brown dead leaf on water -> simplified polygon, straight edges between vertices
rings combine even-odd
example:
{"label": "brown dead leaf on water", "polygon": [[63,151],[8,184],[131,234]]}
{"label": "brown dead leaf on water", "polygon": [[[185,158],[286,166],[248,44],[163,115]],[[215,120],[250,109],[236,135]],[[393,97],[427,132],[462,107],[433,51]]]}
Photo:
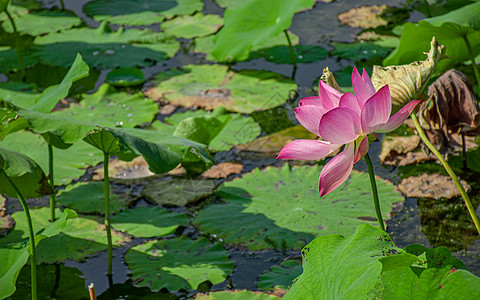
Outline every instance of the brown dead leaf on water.
{"label": "brown dead leaf on water", "polygon": [[11,216],[10,215],[6,215],[8,216],[0,217],[0,237],[2,237],[6,235],[10,230],[12,230],[15,224],[15,222]]}
{"label": "brown dead leaf on water", "polygon": [[426,154],[422,151],[417,151],[420,144],[420,137],[416,136],[400,137],[387,137],[382,141],[382,150],[379,156],[381,163],[389,165],[401,166],[433,160],[435,160],[435,156]]}
{"label": "brown dead leaf on water", "polygon": [[381,26],[387,25],[389,23],[380,17],[380,15],[387,7],[387,5],[373,5],[371,6],[363,6],[358,8],[354,8],[347,11],[338,15],[338,18],[340,22],[354,28],[375,28]]}
{"label": "brown dead leaf on water", "polygon": [[236,162],[224,162],[213,166],[213,167],[206,171],[200,177],[214,179],[227,178],[229,175],[241,173],[244,167],[243,164]]}
{"label": "brown dead leaf on water", "polygon": [[[414,176],[403,179],[398,186],[399,190],[408,197],[442,198],[450,199],[450,198],[461,195],[451,177],[438,174],[426,174],[426,173],[419,176]],[[468,183],[461,179],[461,183],[467,191],[471,188]]]}

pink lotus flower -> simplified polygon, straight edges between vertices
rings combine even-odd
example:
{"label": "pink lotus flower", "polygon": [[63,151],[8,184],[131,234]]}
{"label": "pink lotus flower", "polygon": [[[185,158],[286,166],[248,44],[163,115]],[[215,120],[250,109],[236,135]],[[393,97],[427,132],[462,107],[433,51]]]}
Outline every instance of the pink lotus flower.
{"label": "pink lotus flower", "polygon": [[343,94],[321,81],[319,83],[319,96],[300,99],[299,106],[295,110],[295,115],[299,122],[309,131],[323,138],[323,140],[295,140],[284,147],[276,159],[318,160],[323,158],[344,145],[344,150],[329,161],[322,170],[319,180],[319,188],[320,196],[324,196],[337,188],[346,180],[354,166],[368,151],[368,143],[367,134],[375,132],[388,132],[394,130],[402,124],[421,100],[413,100],[391,117],[391,98],[388,84],[376,91],[366,71],[360,76],[355,66],[352,76],[352,83],[355,95],[348,93]]}

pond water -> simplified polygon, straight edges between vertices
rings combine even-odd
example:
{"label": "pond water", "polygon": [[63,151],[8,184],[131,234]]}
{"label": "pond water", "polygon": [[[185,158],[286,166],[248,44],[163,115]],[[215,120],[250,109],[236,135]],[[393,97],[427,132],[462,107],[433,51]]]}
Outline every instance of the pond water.
{"label": "pond water", "polygon": [[[476,239],[472,225],[468,223],[468,216],[461,197],[448,200],[442,199],[406,198],[403,206],[388,222],[387,230],[396,244],[401,247],[414,243],[418,243],[431,247],[446,246],[469,267],[474,274],[480,275],[480,240]],[[107,255],[105,251],[82,262],[67,260],[63,264],[40,266],[39,274],[44,274],[45,283],[39,283],[40,295],[46,298],[65,299],[74,295],[77,289],[81,295],[86,287],[93,281],[99,299],[185,299],[195,294],[195,291],[188,294],[178,293],[152,293],[149,289],[137,287],[130,279],[128,267],[124,262],[124,256],[127,250],[134,245],[144,242],[144,238],[134,238],[123,247],[114,249],[113,276],[110,281],[104,274]],[[299,13],[294,17],[290,30],[298,35],[302,43],[321,46],[329,51],[333,49],[331,42],[353,42],[360,29],[351,28],[340,23],[337,18],[338,14],[353,7],[386,4],[392,6],[401,6],[404,1],[373,1],[340,0],[332,3],[318,2],[312,10]],[[300,258],[300,251],[276,251],[272,250],[252,251],[235,248],[230,248],[230,258],[235,264],[235,268],[228,280],[212,287],[211,290],[222,290],[227,288],[258,290],[256,283],[258,276],[281,262],[286,258]],[[286,104],[290,121],[295,122],[292,110],[298,99],[312,94],[312,87],[326,66],[332,71],[340,71],[353,64],[351,60],[329,57],[323,60],[311,63],[299,63],[293,78],[298,85],[298,95],[294,95],[290,104]],[[181,50],[173,58],[150,67],[143,68],[147,80],[160,72],[189,64],[207,63],[204,55]],[[285,163],[268,157],[249,156],[234,150],[216,153],[216,161],[243,161],[245,174],[258,167],[280,166]],[[287,64],[274,64],[262,58],[239,63],[232,66],[234,70],[258,69],[272,71],[291,77],[294,68]],[[380,142],[371,144],[370,152],[377,175],[396,184],[402,180],[397,168],[382,167],[378,159],[381,149],[382,135],[379,135]],[[97,27],[100,23],[89,18],[83,11],[83,6],[90,1],[80,0],[64,0],[66,9],[71,10],[91,27]],[[22,270],[13,299],[24,299],[29,292],[29,267]],[[204,0],[205,6],[203,14],[223,14],[223,10],[212,0]],[[193,226],[187,226],[182,234],[191,237],[205,235]],[[472,184],[471,194],[474,202],[479,203],[480,184]],[[102,70],[96,85],[96,89],[104,82],[106,74],[111,70]],[[59,2],[46,0],[41,2],[46,9],[56,6]],[[362,159],[354,168],[360,171],[367,171],[366,165]],[[135,207],[154,205],[140,197]],[[181,48],[190,49],[191,40],[181,39]],[[22,208],[10,202],[7,207],[9,213]],[[414,22],[423,17],[420,13],[412,13],[409,20]],[[83,178],[87,179],[92,175],[90,170]],[[158,26],[149,27],[156,30]],[[230,176],[231,179],[239,176]],[[123,188],[115,185],[114,188]]]}

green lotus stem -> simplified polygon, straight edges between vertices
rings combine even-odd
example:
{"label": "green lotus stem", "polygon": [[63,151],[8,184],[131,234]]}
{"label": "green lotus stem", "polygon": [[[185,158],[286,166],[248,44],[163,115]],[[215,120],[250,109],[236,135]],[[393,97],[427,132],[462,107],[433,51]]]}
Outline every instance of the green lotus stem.
{"label": "green lotus stem", "polygon": [[385,231],[385,228],[381,211],[379,200],[378,193],[375,176],[373,166],[370,158],[368,154],[368,152],[364,157],[366,162],[370,179],[374,205],[380,229],[384,231]]}
{"label": "green lotus stem", "polygon": [[15,184],[6,173],[4,169],[0,167],[0,174],[4,176],[14,190],[21,204],[26,216],[30,242],[31,255],[31,259],[30,263],[31,267],[31,286],[32,300],[36,300],[37,298],[36,264],[37,265],[36,259],[36,255],[35,238],[30,214],[27,203],[26,203],[25,199],[18,188]]}
{"label": "green lotus stem", "polygon": [[428,0],[423,0],[423,2],[426,8],[427,16],[428,18],[432,17],[432,16],[429,3],[428,4]]}
{"label": "green lotus stem", "polygon": [[15,36],[16,45],[15,49],[16,49],[17,58],[21,72],[22,76],[22,80],[25,80],[25,67],[23,57],[21,51],[20,42],[18,33],[17,28],[13,19],[7,9],[5,9],[5,12],[10,22],[14,32]]}
{"label": "green lotus stem", "polygon": [[65,1],[61,0],[60,1],[61,10],[65,10],[65,7],[64,2]]}
{"label": "green lotus stem", "polygon": [[479,234],[480,234],[480,223],[478,217],[475,213],[475,210],[470,200],[468,195],[463,186],[454,172],[446,161],[437,149],[433,145],[430,141],[421,127],[415,113],[413,113],[410,115],[417,130],[421,139],[434,155],[438,158],[445,169],[452,179],[459,190],[464,201],[466,205],[468,211],[470,215]]}
{"label": "green lotus stem", "polygon": [[477,66],[475,61],[475,57],[473,53],[472,48],[467,35],[465,34],[462,36],[465,42],[467,50],[469,54],[471,61],[472,67],[480,90],[480,74]]}
{"label": "green lotus stem", "polygon": [[290,56],[290,57],[295,70],[297,67],[296,60],[294,50],[289,36],[287,30],[284,30],[285,35],[288,43]]}
{"label": "green lotus stem", "polygon": [[108,171],[109,159],[109,154],[104,151],[104,189],[105,211],[105,224],[107,236],[108,254],[108,262],[107,275],[112,275],[112,239],[111,234],[110,211],[110,196],[109,175]]}
{"label": "green lotus stem", "polygon": [[50,185],[53,191],[53,192],[50,196],[50,221],[52,222],[56,220],[55,210],[56,206],[56,201],[54,180],[53,153],[53,146],[49,144],[48,143],[48,148],[49,168],[49,179]]}

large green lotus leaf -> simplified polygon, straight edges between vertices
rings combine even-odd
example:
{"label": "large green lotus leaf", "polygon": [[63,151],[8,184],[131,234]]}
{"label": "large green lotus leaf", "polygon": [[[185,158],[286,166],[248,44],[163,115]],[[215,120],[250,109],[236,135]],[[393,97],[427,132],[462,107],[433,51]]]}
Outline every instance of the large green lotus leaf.
{"label": "large green lotus leaf", "polygon": [[[18,64],[18,59],[16,50],[9,47],[0,47],[0,72],[5,73],[12,71],[20,71],[20,68]],[[30,53],[22,53],[25,68],[31,67],[38,62],[38,58]]]}
{"label": "large green lotus leaf", "polygon": [[[290,50],[288,46],[277,46],[270,48],[264,48],[257,51],[252,51],[250,54],[249,59],[260,58],[264,58],[268,61],[281,64],[291,64]],[[293,47],[297,63],[309,63],[325,59],[328,55],[327,51],[323,48],[317,46],[309,45],[301,45],[301,44]]]}
{"label": "large green lotus leaf", "polygon": [[[75,144],[68,149],[64,150],[58,149],[54,149],[54,154],[55,182],[58,184],[67,184],[83,175],[87,167],[95,165],[102,161],[103,155],[93,147],[85,143],[81,142]],[[43,138],[30,132],[24,131],[7,136],[2,143],[3,147],[20,152],[32,158],[41,166],[43,170],[48,170],[48,152],[47,145]]]}
{"label": "large green lotus leaf", "polygon": [[20,86],[8,86],[0,85],[0,99],[6,101],[10,102],[14,104],[19,107],[26,108],[34,105],[36,101],[40,94],[35,91],[32,87],[28,89],[26,85],[24,89]]}
{"label": "large green lotus leaf", "polygon": [[[0,148],[0,155],[2,163],[1,167],[14,184],[18,187],[24,198],[36,198],[53,192],[41,167],[33,160],[29,157],[21,153],[13,151],[10,149]],[[0,193],[11,197],[18,198],[15,190],[4,176],[0,176]],[[7,147],[4,140],[1,145],[3,147]]]}
{"label": "large green lotus leaf", "polygon": [[198,13],[192,16],[187,16],[177,17],[171,20],[163,22],[160,26],[160,29],[164,31],[166,34],[180,38],[191,39],[191,38],[205,36],[216,32],[223,24],[223,20],[220,16],[216,15],[205,15],[201,13]]}
{"label": "large green lotus leaf", "polygon": [[437,16],[445,14],[459,8],[472,2],[472,0],[432,0],[427,2],[421,1],[412,0],[408,0],[406,3],[409,8],[413,8],[428,17],[430,12],[431,16]]}
{"label": "large green lotus leaf", "polygon": [[106,76],[105,81],[115,86],[134,86],[139,85],[145,82],[145,75],[141,69],[135,68],[118,68],[109,72]]}
{"label": "large green lotus leaf", "polygon": [[[270,61],[279,60],[286,60],[286,58],[276,57],[275,55],[285,54],[284,48],[288,50],[288,42],[283,31],[281,33],[261,41],[257,44],[252,46],[251,52],[249,56],[243,59],[237,59],[237,61],[249,60],[251,59],[263,57]],[[211,35],[209,36],[202,37],[194,39],[195,43],[194,52],[207,53],[206,59],[209,61],[217,61],[211,54],[215,46],[214,39],[216,35]],[[290,39],[293,46],[297,46],[299,42],[299,37],[295,34],[287,30]],[[292,63],[288,52],[288,57],[289,63]],[[322,56],[323,56],[324,49],[320,50]],[[270,56],[274,55],[274,58]]]}
{"label": "large green lotus leaf", "polygon": [[116,24],[135,25],[148,25],[161,22],[166,18],[169,19],[177,15],[188,15],[192,14],[196,11],[201,11],[203,8],[203,2],[200,0],[96,0],[88,3],[84,8],[85,12],[96,20],[101,21],[105,20]]}
{"label": "large green lotus leaf", "polygon": [[[381,280],[376,289],[374,295],[386,299],[480,299],[480,278],[470,273],[462,262],[458,259],[453,257],[448,249],[444,247],[440,247],[433,249],[426,248],[422,245],[409,245],[404,250],[409,253],[419,257],[420,261],[411,266],[403,266],[397,264],[398,255],[394,256],[388,256],[381,260],[383,267],[383,271],[381,276]],[[387,271],[386,266],[390,266]]]}
{"label": "large green lotus leaf", "polygon": [[[38,299],[49,299],[53,298],[58,299],[84,300],[88,299],[88,291],[84,288],[86,283],[82,272],[75,268],[65,266],[62,264],[53,265],[49,264],[47,265],[41,265],[37,266]],[[16,285],[17,289],[10,299],[14,300],[27,299],[31,299],[31,279],[30,266],[23,268],[20,273]]]}
{"label": "large green lotus leaf", "polygon": [[391,52],[391,48],[384,47],[379,45],[374,42],[354,43],[341,43],[333,42],[332,44],[335,48],[332,54],[337,56],[355,61],[367,61],[376,58],[385,56]]}
{"label": "large green lotus leaf", "polygon": [[[5,243],[4,242],[6,238],[2,238],[0,241],[0,296],[3,299],[15,292],[17,278],[22,268],[27,262],[30,255],[29,250],[29,241],[26,239],[20,242],[18,240]],[[77,215],[74,211],[66,209],[62,214],[55,222],[47,224],[43,231],[35,236],[35,245],[38,247],[39,242],[47,238],[53,237],[61,232],[66,227],[67,219],[77,217]],[[27,230],[26,226],[24,229]]]}
{"label": "large green lotus leaf", "polygon": [[153,81],[154,87],[146,92],[148,96],[154,99],[163,99],[172,103],[188,107],[197,106],[213,109],[220,106],[224,106],[231,111],[246,113],[250,113],[256,110],[263,110],[283,104],[288,98],[289,92],[297,87],[293,81],[278,74],[261,70],[257,71],[249,70],[237,72],[229,71],[227,66],[215,65],[187,65],[179,69],[174,69],[158,74]]}
{"label": "large green lotus leaf", "polygon": [[18,118],[18,115],[14,111],[4,108],[0,108],[0,142],[8,135],[24,129],[28,128],[29,124],[26,120],[22,118]]}
{"label": "large green lotus leaf", "polygon": [[149,29],[131,29],[125,30],[121,28],[114,32],[109,28],[108,24],[104,23],[99,27],[94,29],[90,28],[80,28],[68,30],[56,33],[50,33],[46,35],[37,37],[31,51],[41,62],[56,66],[69,66],[77,52],[81,53],[88,65],[98,68],[133,67],[138,66],[143,67],[151,65],[157,61],[163,61],[174,55],[179,50],[179,42],[163,33],[153,31]]}
{"label": "large green lotus leaf", "polygon": [[257,282],[257,286],[261,289],[266,290],[270,290],[278,288],[284,289],[288,289],[292,284],[296,278],[302,274],[302,266],[300,262],[296,260],[287,260],[278,265],[274,266],[268,271],[262,274]]}
{"label": "large green lotus leaf", "polygon": [[81,121],[89,122],[111,127],[120,127],[131,128],[152,121],[154,117],[158,112],[158,105],[151,100],[144,97],[142,93],[138,93],[130,95],[126,93],[116,92],[114,88],[107,85],[102,85],[96,93],[85,95],[82,101],[77,105],[72,105],[68,108],[64,110],[54,112],[53,115],[60,116],[66,119],[75,119]]}
{"label": "large green lotus leaf", "polygon": [[480,2],[476,2],[444,15],[437,17],[422,20],[417,24],[406,23],[404,27],[398,48],[387,57],[384,61],[384,65],[398,65],[411,63],[413,61],[419,61],[424,59],[423,52],[427,50],[432,37],[435,36],[438,42],[446,47],[446,52],[447,58],[438,62],[436,69],[439,72],[445,71],[457,64],[470,59],[468,51],[465,51],[466,45],[463,37],[468,38],[472,48],[474,57],[480,53],[480,23],[478,19],[478,14],[480,14]]}
{"label": "large green lotus leaf", "polygon": [[[29,34],[33,36],[44,34],[49,32],[53,32],[65,30],[81,24],[81,19],[67,12],[61,11],[42,10],[40,11],[30,11],[29,13],[20,15],[14,15],[14,19],[18,32]],[[4,21],[1,26],[8,32],[13,32],[10,22]]]}
{"label": "large green lotus leaf", "polygon": [[303,262],[303,272],[283,299],[302,299],[306,300],[315,299],[370,299],[366,296],[376,285],[382,269],[382,264],[379,259],[395,251],[404,252],[395,246],[388,235],[384,232],[368,224],[364,224],[358,227],[355,233],[347,238],[337,234],[319,237],[314,240],[302,250]]}
{"label": "large green lotus leaf", "polygon": [[[188,111],[184,113],[177,113],[165,119],[165,121],[177,127],[183,120],[190,118],[201,117],[210,115],[215,117],[221,121],[224,125],[216,136],[209,142],[208,146],[215,151],[226,151],[232,148],[233,145],[243,144],[253,141],[261,133],[261,129],[258,123],[256,123],[252,117],[245,117],[240,114],[229,114],[222,112],[222,108],[218,108],[210,114],[204,110]],[[155,122],[151,125],[159,130],[172,130],[165,126],[159,122]]]}
{"label": "large green lotus leaf", "polygon": [[229,261],[229,252],[225,250],[222,244],[217,242],[213,244],[205,238],[201,238],[197,240],[176,239],[152,241],[139,245],[135,246],[128,250],[124,258],[132,273],[132,279],[138,282],[138,286],[146,286],[155,291],[165,288],[171,291],[186,290],[197,289],[200,284],[206,281],[210,281],[213,285],[224,281],[233,270],[234,264]]}
{"label": "large green lotus leaf", "polygon": [[208,197],[214,193],[215,184],[213,180],[197,179],[192,179],[172,178],[168,180],[164,180],[152,181],[147,184],[142,191],[142,195],[150,199],[159,205],[165,205],[184,206],[188,204],[193,203],[201,199]]}
{"label": "large green lotus leaf", "polygon": [[[80,213],[95,213],[93,212],[104,214],[105,209],[104,194],[104,186],[103,182],[79,182],[72,185],[68,185],[65,189],[60,191],[57,200],[57,204],[71,208]],[[122,199],[111,191],[110,196],[110,209],[111,213],[115,213],[125,208],[126,208],[125,199]]]}
{"label": "large green lotus leaf", "polygon": [[[68,219],[65,227],[61,233],[42,241],[37,248],[37,262],[42,263],[49,262],[47,263],[60,262],[69,259],[80,261],[90,255],[107,249],[107,242],[104,224],[91,218],[81,217]],[[0,239],[0,248],[5,248],[6,245],[18,242],[28,237],[28,232],[26,219],[23,211],[13,213],[12,216],[16,223],[14,229],[6,236]],[[37,232],[49,225],[50,208],[44,206],[43,208],[33,209],[30,210],[34,231]],[[127,241],[126,237],[118,232],[112,231],[112,240],[115,247]],[[56,213],[60,215],[61,211],[57,209]]]}
{"label": "large green lotus leaf", "polygon": [[290,27],[293,16],[298,11],[311,8],[314,4],[314,0],[300,0],[296,1],[284,0],[277,0],[274,5],[268,0],[251,0],[240,6],[230,7],[226,9],[224,16],[224,26],[216,35],[214,39],[215,45],[212,55],[219,61],[234,61],[248,58],[251,48],[264,40],[277,35]]}
{"label": "large green lotus leaf", "polygon": [[[227,203],[211,205],[200,212],[194,220],[203,232],[214,234],[220,237],[228,244],[241,244],[249,247],[249,249],[256,250],[274,247],[279,248],[298,249],[310,241],[313,237],[335,233],[352,234],[357,226],[365,223],[376,224],[375,210],[373,206],[368,174],[353,172],[344,184],[331,193],[321,198],[318,193],[318,178],[322,167],[296,167],[291,171],[287,164],[282,168],[269,167],[264,170],[257,169],[239,179],[224,183],[219,190],[219,195]],[[387,220],[393,203],[403,201],[403,197],[394,190],[394,186],[379,179],[377,182],[382,210]]]}
{"label": "large green lotus leaf", "polygon": [[139,207],[132,209],[128,209],[112,217],[112,226],[119,231],[125,232],[136,237],[159,237],[174,233],[179,226],[185,226],[189,224],[189,218],[187,214],[181,214],[172,212],[160,207]]}
{"label": "large green lotus leaf", "polygon": [[207,294],[197,294],[195,300],[276,300],[281,298],[279,297],[259,292],[255,292],[246,290],[238,290],[234,291],[219,291],[211,292]]}

